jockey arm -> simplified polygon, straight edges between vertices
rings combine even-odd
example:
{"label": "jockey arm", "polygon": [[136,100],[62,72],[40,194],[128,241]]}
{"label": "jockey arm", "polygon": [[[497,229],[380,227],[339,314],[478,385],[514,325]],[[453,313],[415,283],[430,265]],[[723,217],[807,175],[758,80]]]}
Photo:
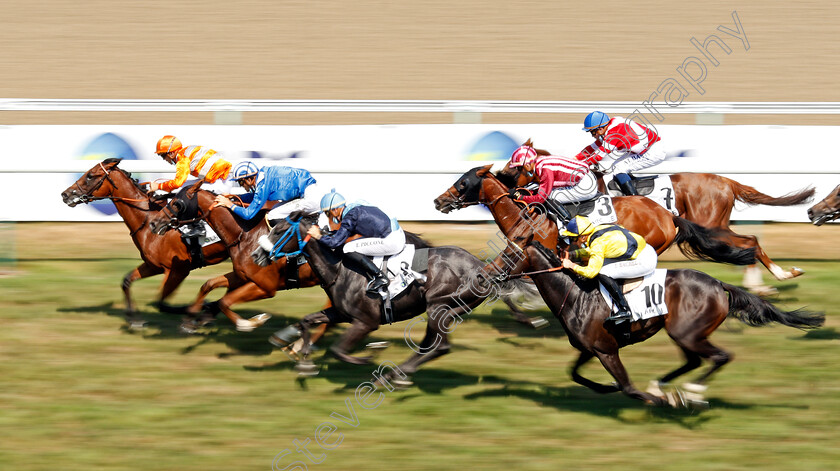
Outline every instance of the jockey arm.
{"label": "jockey arm", "polygon": [[583,248],[573,251],[570,255],[579,259],[588,257],[589,261],[585,266],[572,263],[570,268],[577,274],[585,278],[591,279],[597,276],[603,266],[605,258],[604,251],[599,249],[597,241],[594,247],[587,248]]}
{"label": "jockey arm", "polygon": [[352,211],[347,211],[341,222],[339,229],[332,234],[326,234],[322,235],[319,241],[328,247],[334,249],[344,244],[349,237],[354,234],[355,227],[357,222],[357,213]]}
{"label": "jockey arm", "polygon": [[523,196],[522,195],[521,200],[529,204],[539,203],[543,203],[554,188],[554,173],[550,171],[543,173],[540,177],[539,189],[536,194]]}
{"label": "jockey arm", "polygon": [[258,186],[249,205],[245,207],[234,205],[230,209],[233,213],[242,218],[248,220],[252,219],[263,207],[267,201],[268,193],[267,185],[262,182]]}
{"label": "jockey arm", "polygon": [[186,157],[182,157],[177,160],[176,167],[176,174],[174,178],[159,184],[158,189],[162,191],[169,192],[181,187],[185,183],[189,176],[190,172],[190,159]]}

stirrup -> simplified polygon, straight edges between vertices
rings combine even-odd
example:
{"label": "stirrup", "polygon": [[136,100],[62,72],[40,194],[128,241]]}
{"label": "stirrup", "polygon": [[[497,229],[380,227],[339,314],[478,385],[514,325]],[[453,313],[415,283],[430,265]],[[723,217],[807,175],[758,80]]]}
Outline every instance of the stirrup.
{"label": "stirrup", "polygon": [[606,320],[606,321],[610,322],[614,322],[632,319],[632,313],[627,310],[619,310],[619,311],[610,315]]}
{"label": "stirrup", "polygon": [[378,275],[377,277],[370,281],[367,286],[366,291],[372,294],[382,294],[386,289],[389,283],[387,279]]}

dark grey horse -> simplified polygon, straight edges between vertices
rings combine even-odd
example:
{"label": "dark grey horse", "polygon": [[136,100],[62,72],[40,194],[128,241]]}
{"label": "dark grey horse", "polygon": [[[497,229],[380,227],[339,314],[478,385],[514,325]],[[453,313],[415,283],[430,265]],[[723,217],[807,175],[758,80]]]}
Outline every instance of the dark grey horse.
{"label": "dark grey horse", "polygon": [[[730,361],[730,355],[707,339],[728,315],[752,326],[759,326],[775,322],[788,326],[803,329],[818,327],[824,323],[825,315],[801,310],[785,312],[762,299],[696,270],[668,270],[664,290],[664,299],[669,312],[665,315],[635,322],[616,325],[604,322],[610,312],[599,292],[595,281],[577,277],[555,268],[561,265],[559,257],[536,241],[525,249],[527,260],[533,270],[530,274],[545,301],[566,330],[570,343],[581,352],[570,373],[574,381],[601,393],[621,391],[631,397],[655,404],[663,404],[663,398],[635,389],[617,353],[621,347],[646,340],[664,327],[668,334],[682,350],[686,360],[685,364],[660,378],[659,385],[665,384],[677,377],[699,367],[705,358],[713,363],[690,387],[694,391],[705,389],[704,382],[710,375]],[[580,376],[577,370],[593,357],[597,357],[619,384],[603,385]]]}
{"label": "dark grey horse", "polygon": [[[428,249],[428,268],[424,273],[428,279],[421,284],[415,283],[393,300],[394,322],[405,321],[428,311],[425,336],[419,345],[410,343],[414,353],[398,370],[410,376],[424,363],[448,353],[450,349],[448,335],[474,309],[489,297],[501,295],[502,287],[492,282],[492,274],[485,273],[485,263],[462,248],[453,246],[442,246]],[[304,359],[310,354],[309,329],[323,323],[350,323],[350,327],[330,349],[338,359],[353,364],[367,364],[371,360],[350,355],[350,352],[357,343],[384,323],[382,303],[379,297],[366,293],[366,277],[344,266],[339,257],[316,241],[311,239],[303,248],[311,267],[322,281],[322,285],[333,305],[319,312],[307,315],[296,326],[301,332],[304,343],[301,353]],[[274,244],[287,230],[304,237],[309,227],[317,222],[317,217],[295,215],[277,224],[269,237]],[[253,252],[253,259],[262,266],[271,262],[268,252],[261,248]],[[294,235],[282,248],[286,252],[296,252],[300,243]]]}

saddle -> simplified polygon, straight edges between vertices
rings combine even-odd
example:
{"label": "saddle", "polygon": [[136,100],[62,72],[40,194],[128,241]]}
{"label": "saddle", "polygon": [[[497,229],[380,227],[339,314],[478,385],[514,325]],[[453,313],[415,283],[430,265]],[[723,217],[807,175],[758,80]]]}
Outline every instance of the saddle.
{"label": "saddle", "polygon": [[[638,177],[631,175],[634,187],[640,196],[647,196],[651,194],[655,187],[655,180],[660,176],[656,175]],[[613,179],[608,182],[607,189],[624,194],[616,181]]]}
{"label": "saddle", "polygon": [[631,278],[619,280],[620,285],[623,293],[625,294],[633,290],[642,284],[644,280],[644,277],[634,277],[636,278]]}

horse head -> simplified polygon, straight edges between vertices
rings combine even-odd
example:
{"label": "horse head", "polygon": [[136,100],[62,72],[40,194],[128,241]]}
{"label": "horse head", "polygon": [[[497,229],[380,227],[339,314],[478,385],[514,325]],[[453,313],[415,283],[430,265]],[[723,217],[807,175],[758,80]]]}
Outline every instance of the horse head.
{"label": "horse head", "polygon": [[838,185],[822,200],[811,207],[806,211],[810,220],[814,225],[819,226],[826,222],[834,220],[840,217],[840,185]]}
{"label": "horse head", "polygon": [[492,165],[481,166],[470,170],[465,173],[448,189],[434,200],[435,208],[446,215],[450,211],[481,203],[481,192],[483,180],[490,174],[489,172]]}
{"label": "horse head", "polygon": [[309,214],[302,211],[295,211],[286,218],[279,221],[272,229],[268,236],[269,245],[260,242],[260,246],[255,249],[251,256],[255,263],[261,266],[268,266],[275,260],[286,256],[300,254],[309,241],[308,230],[311,226],[317,224],[319,213]]}
{"label": "horse head", "polygon": [[117,166],[122,159],[116,158],[109,158],[97,164],[80,177],[77,181],[68,187],[61,195],[64,203],[71,207],[81,203],[86,203],[111,196],[118,187],[110,175],[114,170],[122,172]]}
{"label": "horse head", "polygon": [[158,235],[162,235],[171,229],[174,229],[184,224],[203,218],[198,202],[198,192],[201,182],[197,184],[180,190],[176,196],[155,216],[150,219],[149,226],[152,232]]}

